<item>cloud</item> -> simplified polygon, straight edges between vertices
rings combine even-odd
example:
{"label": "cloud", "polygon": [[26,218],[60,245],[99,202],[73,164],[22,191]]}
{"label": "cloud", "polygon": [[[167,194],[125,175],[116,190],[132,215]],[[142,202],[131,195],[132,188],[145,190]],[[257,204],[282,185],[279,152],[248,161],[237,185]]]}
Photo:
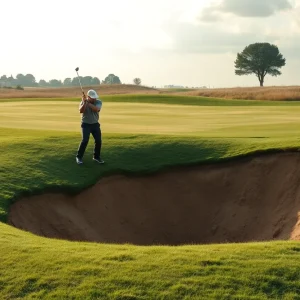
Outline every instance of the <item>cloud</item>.
{"label": "cloud", "polygon": [[221,10],[225,12],[229,12],[239,16],[246,17],[267,17],[272,15],[279,11],[290,9],[292,8],[291,4],[286,0],[243,0],[245,1],[237,0],[224,0],[221,6]]}
{"label": "cloud", "polygon": [[207,53],[211,54],[226,53],[236,53],[241,51],[249,44],[259,42],[263,42],[276,43],[281,37],[275,32],[265,32],[260,29],[262,25],[263,21],[253,24],[243,25],[239,27],[235,27],[235,22],[233,20],[226,22],[226,26],[220,26],[220,23],[217,24],[213,23],[206,24],[182,23],[174,21],[168,24],[164,29],[166,33],[172,41],[172,51],[179,53]]}
{"label": "cloud", "polygon": [[218,6],[208,6],[203,9],[198,19],[201,21],[209,23],[212,22],[212,23],[214,22],[221,21],[222,19],[222,15]]}
{"label": "cloud", "polygon": [[221,19],[221,14],[228,13],[241,17],[252,17],[260,18],[272,16],[278,12],[286,10],[292,9],[293,7],[289,0],[223,0],[218,4],[213,4],[205,8],[202,12],[200,17],[201,21],[209,22],[214,21]]}
{"label": "cloud", "polygon": [[297,24],[298,28],[300,28],[300,2],[299,4],[294,11],[294,12],[293,16],[296,24]]}

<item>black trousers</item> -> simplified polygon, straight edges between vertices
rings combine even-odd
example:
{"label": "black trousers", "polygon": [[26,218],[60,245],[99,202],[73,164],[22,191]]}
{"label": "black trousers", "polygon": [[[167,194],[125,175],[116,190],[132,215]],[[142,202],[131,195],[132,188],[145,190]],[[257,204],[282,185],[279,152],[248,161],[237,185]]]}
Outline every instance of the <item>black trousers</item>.
{"label": "black trousers", "polygon": [[77,157],[81,159],[83,158],[85,151],[89,141],[90,133],[93,137],[95,142],[94,149],[94,158],[95,158],[99,159],[100,157],[101,148],[102,144],[102,137],[101,133],[100,124],[98,123],[90,124],[86,123],[82,123],[81,125],[82,133],[82,140],[79,146],[77,154]]}

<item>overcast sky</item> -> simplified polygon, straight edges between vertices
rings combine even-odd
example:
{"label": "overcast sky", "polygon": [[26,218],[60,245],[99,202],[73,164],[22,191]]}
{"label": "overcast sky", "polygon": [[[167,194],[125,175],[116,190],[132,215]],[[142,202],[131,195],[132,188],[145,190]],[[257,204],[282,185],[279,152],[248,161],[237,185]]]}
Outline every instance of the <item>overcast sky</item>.
{"label": "overcast sky", "polygon": [[268,42],[277,45],[288,63],[282,70],[283,76],[266,78],[265,85],[298,85],[300,81],[300,0],[148,0],[116,0],[112,1],[102,0],[7,0],[1,2],[0,33],[1,37],[0,60],[0,75],[33,74],[37,80],[62,79],[77,76],[74,69],[79,66],[81,76],[92,75],[102,80],[110,73],[118,75],[123,83],[132,83],[133,77],[140,77],[145,85],[161,87],[169,84],[189,86],[230,87],[241,86],[256,86],[258,82],[255,76],[235,76],[234,71],[234,63],[237,53],[242,51],[248,44],[259,42]]}

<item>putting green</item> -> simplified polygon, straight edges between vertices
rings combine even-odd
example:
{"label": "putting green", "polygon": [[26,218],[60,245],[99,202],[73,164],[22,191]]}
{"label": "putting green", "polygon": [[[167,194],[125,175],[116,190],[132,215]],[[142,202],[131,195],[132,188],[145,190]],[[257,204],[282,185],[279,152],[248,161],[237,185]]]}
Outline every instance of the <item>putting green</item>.
{"label": "putting green", "polygon": [[[300,136],[300,106],[187,106],[159,104],[121,103],[105,102],[101,114],[101,121],[103,132],[107,133],[176,135],[210,137],[234,137],[238,138],[257,137],[261,138],[272,137],[287,137]],[[26,101],[22,102],[6,102],[0,103],[0,127],[78,132],[80,121],[80,115],[78,111],[78,104],[73,101]]]}

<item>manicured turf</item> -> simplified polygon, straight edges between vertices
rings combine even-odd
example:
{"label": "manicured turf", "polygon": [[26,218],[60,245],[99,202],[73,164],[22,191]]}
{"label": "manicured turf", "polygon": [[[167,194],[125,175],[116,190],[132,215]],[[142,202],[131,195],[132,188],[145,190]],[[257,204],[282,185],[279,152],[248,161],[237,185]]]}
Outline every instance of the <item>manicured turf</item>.
{"label": "manicured turf", "polygon": [[[132,95],[128,94],[129,95],[105,95],[100,97],[104,102],[125,103],[138,103],[161,104],[167,104],[201,106],[299,106],[300,101],[272,101],[250,100],[234,100],[215,98],[209,97],[187,96],[165,95],[140,95],[136,94]],[[39,99],[33,98],[27,98],[26,101],[34,102],[43,100],[43,102],[50,101],[67,101],[78,102],[78,98],[62,98],[58,99],[48,98]],[[0,103],[10,102],[8,103],[17,102],[22,102],[25,100],[16,98],[14,99],[0,99]]]}
{"label": "manicured turf", "polygon": [[[101,117],[102,128],[105,133],[152,134],[193,136],[222,138],[233,137],[261,137],[265,138],[291,136],[300,136],[300,102],[294,102],[285,106],[212,106],[186,106],[159,104],[121,103],[103,102],[103,113]],[[78,102],[66,101],[41,101],[0,102],[0,128],[20,128],[79,132],[80,115],[78,111]]]}
{"label": "manicured turf", "polygon": [[[78,106],[74,100],[64,100],[0,101],[0,173],[1,179],[0,202],[0,219],[5,222],[10,203],[22,195],[52,190],[73,193],[93,184],[102,176],[115,173],[132,173],[139,174],[157,171],[171,166],[218,161],[262,150],[296,148],[300,147],[300,106],[299,102],[246,106],[244,100],[238,105],[222,102],[222,107],[210,105],[178,106],[176,97],[170,97],[167,104],[119,103],[120,95],[106,100],[103,107],[103,158],[108,162],[103,166],[95,165],[91,159],[92,141],[87,149],[84,166],[76,166],[74,158],[80,139]],[[298,260],[300,249],[297,243],[290,242],[228,245],[172,247],[140,247],[125,245],[116,246],[58,241],[40,238],[0,223],[0,298],[7,299],[25,298],[80,299],[244,299],[300,299],[300,271]]]}

